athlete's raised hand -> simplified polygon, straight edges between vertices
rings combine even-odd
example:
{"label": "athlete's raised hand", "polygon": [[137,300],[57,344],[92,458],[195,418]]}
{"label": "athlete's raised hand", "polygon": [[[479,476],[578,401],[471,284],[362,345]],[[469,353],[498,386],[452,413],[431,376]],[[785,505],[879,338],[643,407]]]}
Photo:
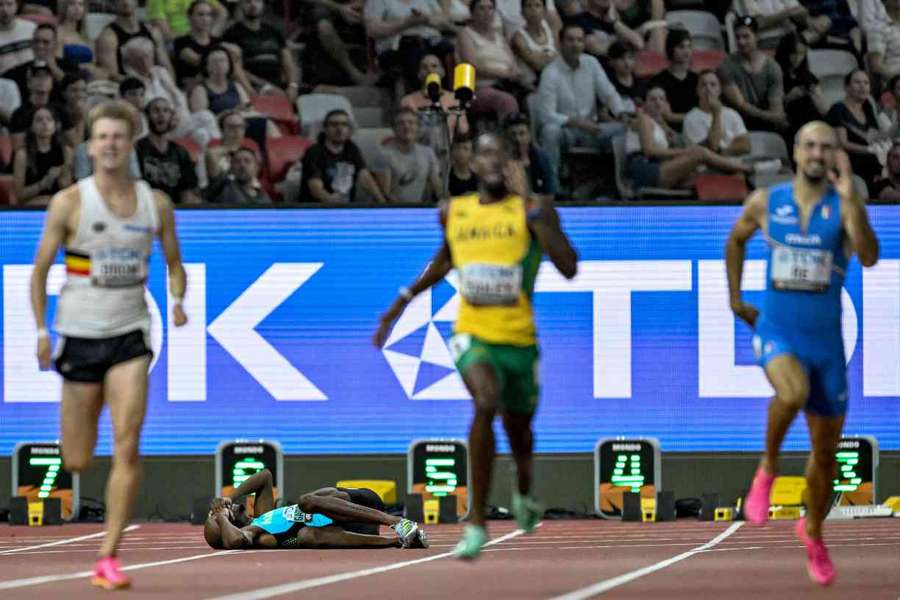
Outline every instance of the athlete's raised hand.
{"label": "athlete's raised hand", "polygon": [[835,169],[828,172],[829,179],[842,199],[848,200],[855,197],[854,189],[853,172],[848,154],[843,150],[840,149],[835,151]]}

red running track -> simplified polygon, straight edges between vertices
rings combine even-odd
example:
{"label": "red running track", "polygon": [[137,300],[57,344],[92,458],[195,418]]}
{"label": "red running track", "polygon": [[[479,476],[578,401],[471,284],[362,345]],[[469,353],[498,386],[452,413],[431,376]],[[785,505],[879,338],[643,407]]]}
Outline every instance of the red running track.
{"label": "red running track", "polygon": [[[233,600],[274,597],[291,598],[314,595],[318,599],[394,596],[424,598],[562,598],[569,600],[591,597],[642,599],[762,598],[766,600],[823,599],[897,600],[900,595],[900,519],[870,519],[827,523],[826,538],[839,571],[836,585],[823,590],[810,583],[805,572],[804,550],[793,534],[793,522],[777,522],[762,528],[726,523],[704,523],[688,520],[671,523],[624,523],[598,520],[545,522],[533,535],[519,535],[508,522],[491,523],[493,543],[475,563],[462,563],[448,556],[462,526],[447,525],[427,527],[433,546],[428,550],[373,550],[213,551],[204,545],[201,528],[183,524],[140,524],[126,535],[120,555],[135,583],[127,598],[229,598]],[[100,542],[100,525],[77,524],[58,527],[0,527],[0,599],[66,598],[70,600],[99,596],[101,592],[90,587],[86,577]]]}

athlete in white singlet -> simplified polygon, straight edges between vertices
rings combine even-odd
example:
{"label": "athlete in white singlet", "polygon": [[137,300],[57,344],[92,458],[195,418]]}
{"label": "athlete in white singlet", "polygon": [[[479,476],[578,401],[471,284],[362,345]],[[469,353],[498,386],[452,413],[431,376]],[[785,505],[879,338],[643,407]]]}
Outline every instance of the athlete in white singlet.
{"label": "athlete in white singlet", "polygon": [[152,355],[149,340],[150,317],[145,298],[145,285],[153,239],[158,236],[168,265],[173,322],[180,327],[187,319],[181,304],[186,288],[186,276],[181,260],[172,205],[167,196],[128,176],[128,162],[140,117],[129,104],[111,101],[94,107],[88,117],[89,153],[95,162],[95,175],[59,192],[51,200],[32,275],[31,298],[38,333],[37,352],[40,368],[49,368],[51,359],[50,339],[45,320],[47,303],[47,275],[60,247],[64,247],[67,278],[59,297],[54,327],[60,336],[52,359],[63,380],[61,411],[61,440],[64,468],[80,473],[90,465],[97,436],[97,423],[104,401],[108,404],[114,431],[114,457],[106,492],[106,533],[92,577],[92,584],[109,589],[127,588],[131,581],[121,573],[116,552],[140,486],[139,439],[145,413],[148,371]]}

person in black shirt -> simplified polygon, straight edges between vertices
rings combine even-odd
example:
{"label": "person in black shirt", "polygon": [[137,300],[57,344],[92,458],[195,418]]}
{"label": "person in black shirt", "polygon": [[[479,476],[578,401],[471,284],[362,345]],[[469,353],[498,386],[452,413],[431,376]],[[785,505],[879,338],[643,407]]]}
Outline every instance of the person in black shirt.
{"label": "person in black shirt", "polygon": [[47,106],[38,108],[31,112],[31,119],[25,137],[24,147],[17,149],[14,157],[13,172],[17,199],[20,203],[37,204],[46,204],[54,194],[72,183],[72,150],[61,142],[59,135],[59,120],[53,109]]}
{"label": "person in black shirt", "polygon": [[794,139],[800,128],[809,121],[822,120],[829,108],[819,85],[819,80],[810,70],[808,63],[808,47],[802,37],[793,31],[780,39],[776,50],[775,59],[782,70],[785,112],[790,126],[785,139]]}
{"label": "person in black shirt", "polygon": [[[42,23],[35,28],[32,39],[32,47],[34,55],[34,59],[11,69],[5,72],[2,76],[15,82],[19,88],[21,97],[25,97],[28,93],[27,84],[27,72],[36,64],[45,65],[51,73],[55,85],[61,82],[66,73],[77,70],[78,66],[62,58],[57,58],[57,31],[53,25]],[[54,100],[59,100],[57,90],[53,89]]]}
{"label": "person in black shirt", "polygon": [[285,93],[293,104],[296,100],[299,89],[299,73],[290,51],[282,34],[262,21],[264,6],[263,0],[242,0],[243,19],[230,27],[223,36],[224,41],[231,43],[241,48],[244,68],[250,81],[260,93]]}
{"label": "person in black shirt", "polygon": [[323,124],[323,131],[318,138],[318,143],[309,148],[303,158],[302,165],[301,201],[312,202],[346,203],[354,201],[357,182],[364,187],[381,203],[387,203],[386,198],[369,170],[359,148],[351,141],[352,127],[350,117],[345,110],[337,109],[329,112],[325,117]]}
{"label": "person in black shirt", "polygon": [[513,114],[504,121],[504,132],[512,149],[511,156],[524,167],[532,193],[553,196],[559,192],[558,177],[553,169],[545,151],[532,142],[531,132],[528,117],[522,114]]}
{"label": "person in black shirt", "polygon": [[51,102],[51,92],[53,88],[53,80],[51,71],[44,63],[35,63],[30,68],[27,75],[28,96],[19,108],[15,110],[11,116],[8,127],[13,148],[21,148],[24,144],[26,131],[31,127],[33,115],[36,109],[50,106],[59,116],[63,137],[67,136],[72,128],[72,123],[68,116],[67,112]]}
{"label": "person in black shirt", "polygon": [[900,142],[895,141],[889,151],[887,157],[886,166],[887,176],[876,180],[873,184],[869,186],[869,198],[896,202],[900,202]]}
{"label": "person in black shirt", "polygon": [[450,163],[448,191],[450,196],[460,196],[478,191],[478,178],[471,169],[473,150],[471,137],[465,135],[455,137],[451,143],[450,154]]}
{"label": "person in black shirt", "polygon": [[174,70],[170,61],[166,47],[161,35],[156,29],[152,29],[139,20],[136,12],[137,6],[137,0],[116,0],[116,7],[117,17],[103,31],[97,39],[97,64],[107,71],[109,79],[118,82],[124,78],[125,74],[121,51],[125,44],[130,40],[137,37],[144,37],[153,42],[155,49],[155,60],[157,65],[165,67],[174,78]]}
{"label": "person in black shirt", "polygon": [[660,87],[665,91],[671,110],[668,114],[664,115],[666,122],[676,130],[680,132],[685,114],[699,105],[699,99],[697,94],[698,80],[697,74],[690,70],[692,54],[692,41],[690,33],[684,29],[671,29],[668,34],[666,40],[666,55],[670,63],[669,67],[652,78],[648,87]]}
{"label": "person in black shirt", "polygon": [[135,147],[143,179],[147,181],[150,186],[166,193],[174,203],[188,204],[202,202],[196,190],[198,182],[194,164],[187,150],[170,139],[170,133],[173,128],[174,109],[168,99],[156,98],[148,103],[145,109],[149,130],[148,135],[136,142]]}
{"label": "person in black shirt", "polygon": [[611,0],[585,0],[585,11],[572,17],[565,17],[563,22],[567,25],[571,24],[581,26],[585,33],[585,51],[601,59],[605,57],[610,44],[618,39],[629,44],[638,50],[642,49],[644,44],[642,36],[627,26],[618,16]]}
{"label": "person in black shirt", "polygon": [[191,29],[189,34],[175,38],[174,43],[174,65],[177,81],[180,87],[185,90],[190,90],[202,77],[202,67],[207,54],[212,48],[223,47],[229,51],[234,65],[234,78],[248,90],[253,88],[246,76],[239,60],[240,50],[236,45],[223,43],[221,37],[212,35],[213,13],[212,6],[205,0],[194,0],[188,9],[188,13]]}
{"label": "person in black shirt", "polygon": [[871,96],[870,80],[867,73],[861,69],[856,69],[845,77],[846,96],[844,100],[835,103],[830,109],[825,120],[834,128],[841,146],[848,153],[854,174],[859,175],[864,181],[871,182],[881,175],[883,169],[876,150],[884,137],[876,113],[877,108]]}
{"label": "person in black shirt", "polygon": [[230,160],[230,173],[226,174],[215,179],[210,185],[207,191],[207,200],[212,203],[235,204],[271,204],[272,200],[263,189],[258,177],[259,173],[259,159],[255,151],[242,146],[232,153]]}
{"label": "person in black shirt", "polygon": [[646,80],[636,77],[634,73],[635,61],[634,51],[628,46],[620,41],[615,41],[609,47],[607,56],[610,67],[610,80],[625,103],[627,112],[636,112],[636,108],[642,104],[649,88]]}

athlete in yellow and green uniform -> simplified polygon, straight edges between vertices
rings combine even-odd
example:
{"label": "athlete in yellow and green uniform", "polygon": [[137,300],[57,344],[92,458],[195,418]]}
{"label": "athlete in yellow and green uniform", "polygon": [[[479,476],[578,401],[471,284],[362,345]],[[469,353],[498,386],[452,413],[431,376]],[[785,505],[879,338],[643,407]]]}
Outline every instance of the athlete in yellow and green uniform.
{"label": "athlete in yellow and green uniform", "polygon": [[530,197],[522,166],[512,160],[499,139],[491,134],[478,138],[472,167],[481,184],[478,193],[452,198],[440,208],[445,241],[425,271],[409,288],[401,288],[399,296],[382,318],[373,342],[382,347],[393,324],[414,296],[440,281],[453,267],[459,272],[460,309],[449,346],[457,367],[475,403],[475,413],[468,437],[473,469],[471,520],[454,552],[459,558],[476,558],[487,538],[484,515],[495,451],[492,423],[498,411],[501,415],[517,467],[517,488],[513,494],[513,509],[520,526],[527,531],[533,530],[543,513],[531,494],[533,438],[531,424],[538,398],[538,353],[532,298],[542,255],[545,251],[558,270],[567,278],[575,277],[578,257],[562,230],[551,199]]}

